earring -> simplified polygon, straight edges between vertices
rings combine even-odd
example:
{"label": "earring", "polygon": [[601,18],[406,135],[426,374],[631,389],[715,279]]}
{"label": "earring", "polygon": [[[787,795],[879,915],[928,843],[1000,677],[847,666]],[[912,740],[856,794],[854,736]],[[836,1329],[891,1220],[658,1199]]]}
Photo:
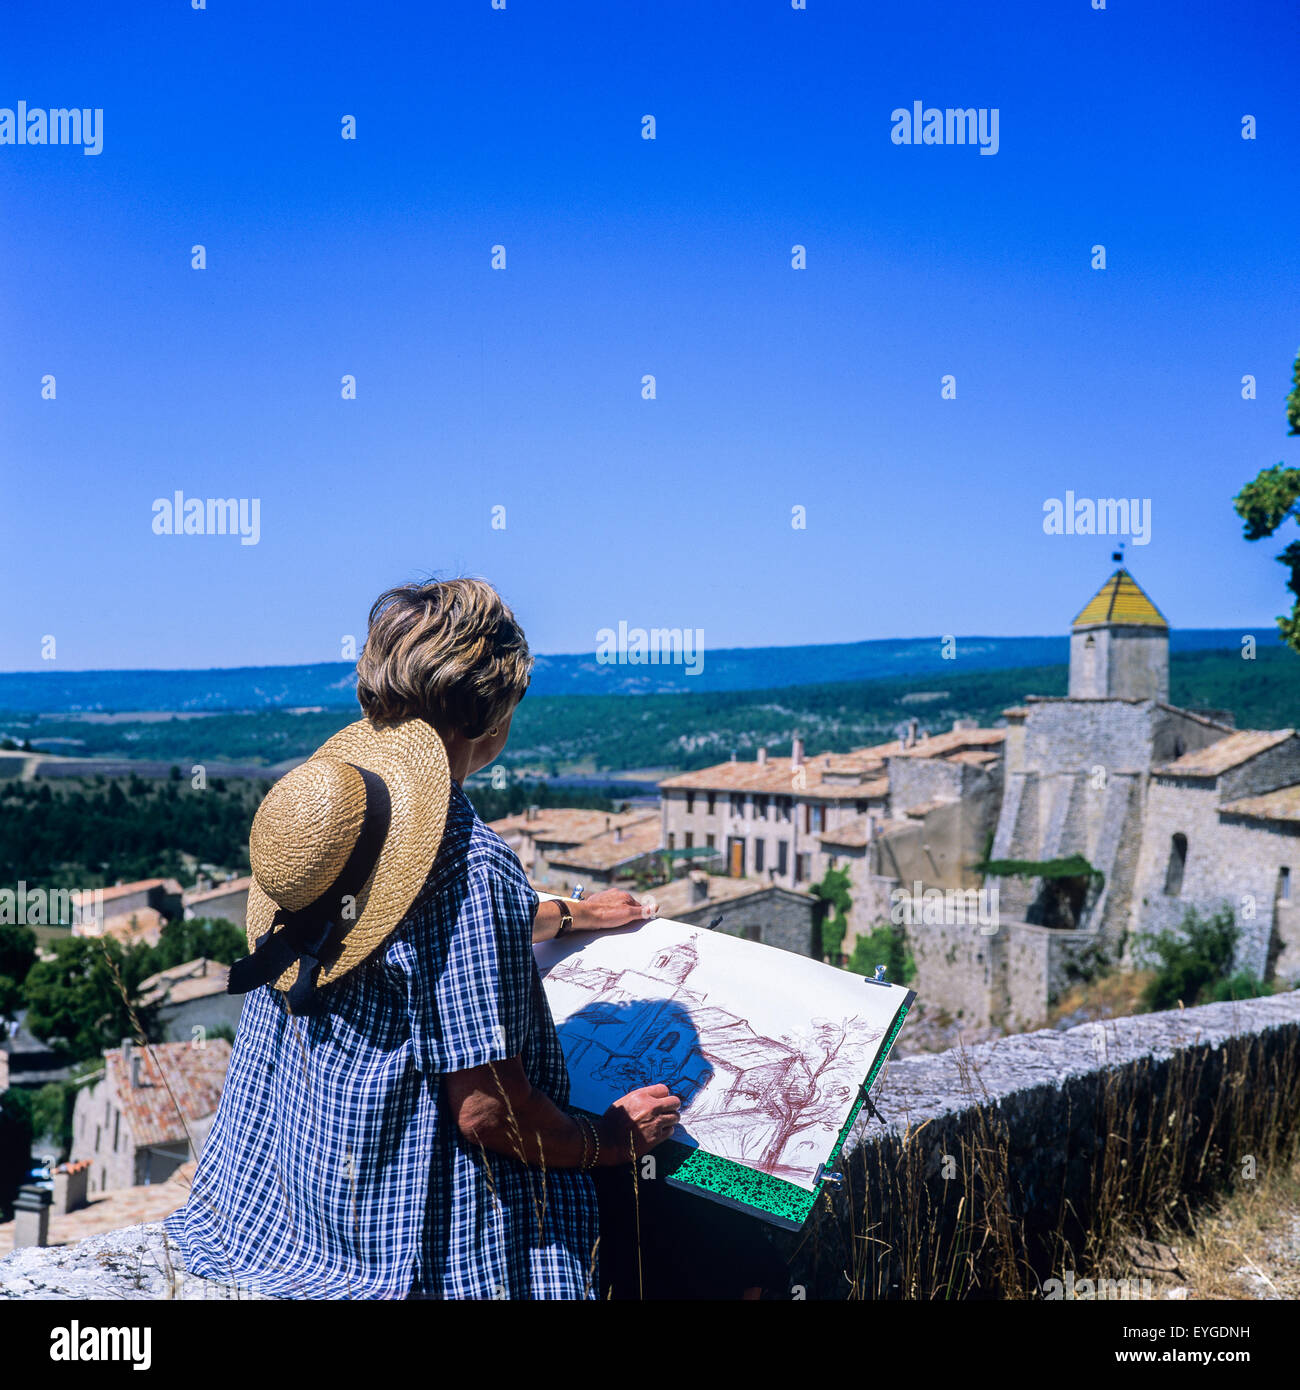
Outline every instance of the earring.
{"label": "earring", "polygon": [[498,732],[498,727],[492,727],[487,731],[488,737],[495,737]]}

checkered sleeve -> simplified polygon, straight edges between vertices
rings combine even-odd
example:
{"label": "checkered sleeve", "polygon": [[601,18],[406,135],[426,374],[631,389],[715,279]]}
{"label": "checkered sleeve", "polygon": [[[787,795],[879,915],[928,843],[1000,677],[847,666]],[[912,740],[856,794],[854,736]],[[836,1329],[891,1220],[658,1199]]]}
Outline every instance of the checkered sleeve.
{"label": "checkered sleeve", "polygon": [[529,885],[486,858],[471,860],[464,878],[432,898],[429,928],[412,939],[412,968],[408,970],[408,1000],[415,1063],[425,1072],[446,1074],[521,1055],[528,1037],[533,967],[531,937],[535,897]]}

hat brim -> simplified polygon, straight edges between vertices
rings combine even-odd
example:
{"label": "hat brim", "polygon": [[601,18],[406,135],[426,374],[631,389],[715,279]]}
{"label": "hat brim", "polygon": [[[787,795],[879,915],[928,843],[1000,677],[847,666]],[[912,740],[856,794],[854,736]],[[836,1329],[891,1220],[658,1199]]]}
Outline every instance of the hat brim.
{"label": "hat brim", "polygon": [[[402,921],[427,879],[443,837],[450,796],[451,777],[446,751],[436,731],[424,720],[410,719],[391,724],[377,724],[363,718],[335,734],[312,755],[333,757],[377,773],[387,784],[391,802],[390,824],[374,870],[356,896],[356,914],[347,929],[340,952],[317,976],[318,986],[335,981],[366,959]],[[270,929],[278,906],[253,879],[249,890],[246,925],[250,952]],[[276,990],[287,991],[296,981],[300,967],[296,962],[273,983]]]}

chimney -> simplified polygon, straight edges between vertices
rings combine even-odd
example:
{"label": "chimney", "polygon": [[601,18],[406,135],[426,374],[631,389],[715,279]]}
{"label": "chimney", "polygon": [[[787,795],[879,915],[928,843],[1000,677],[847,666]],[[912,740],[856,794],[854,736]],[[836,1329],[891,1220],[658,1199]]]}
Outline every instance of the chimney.
{"label": "chimney", "polygon": [[792,767],[799,767],[803,762],[804,748],[802,738],[797,734],[792,737],[792,746],[791,763]]}
{"label": "chimney", "polygon": [[611,817],[607,814],[605,817],[605,832],[609,831],[611,827]]}
{"label": "chimney", "polygon": [[535,804],[527,806],[525,813],[525,818],[527,822],[531,822],[537,819],[539,812],[539,807]]}
{"label": "chimney", "polygon": [[733,762],[737,762],[737,752],[733,749],[730,753],[729,761]]}
{"label": "chimney", "polygon": [[621,825],[615,828],[614,837],[615,843],[621,843],[623,836],[623,828]]}
{"label": "chimney", "polygon": [[697,870],[690,873],[690,901],[692,905],[707,902],[709,896],[708,875],[702,871]]}
{"label": "chimney", "polygon": [[764,765],[767,760],[767,751],[766,747],[759,747],[757,751],[757,763],[760,765]]}
{"label": "chimney", "polygon": [[918,727],[918,719],[913,717],[908,720],[907,732],[904,744],[906,748],[914,747],[917,741]]}

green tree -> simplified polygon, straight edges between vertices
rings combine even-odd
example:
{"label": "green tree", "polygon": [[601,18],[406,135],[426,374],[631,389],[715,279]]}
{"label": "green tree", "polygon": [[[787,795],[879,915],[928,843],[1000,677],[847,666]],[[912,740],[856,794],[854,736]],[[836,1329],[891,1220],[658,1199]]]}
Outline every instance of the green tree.
{"label": "green tree", "polygon": [[155,973],[202,957],[228,965],[249,954],[246,934],[227,919],[196,919],[172,921],[163,927],[157,947],[141,947],[138,965],[142,980]]}
{"label": "green tree", "polygon": [[12,1016],[23,1004],[22,985],[36,958],[36,935],[27,927],[3,923],[0,927],[0,1041],[5,1038],[7,1031],[6,1019]]}
{"label": "green tree", "polygon": [[71,1152],[72,1136],[72,1120],[77,1088],[63,1082],[51,1082],[41,1087],[32,1098],[31,1122],[34,1142],[48,1135],[54,1140],[61,1156],[67,1156]]}
{"label": "green tree", "polygon": [[[1296,507],[1300,494],[1300,469],[1290,468],[1280,462],[1275,466],[1262,470],[1253,481],[1245,485],[1234,500],[1234,508],[1243,520],[1245,539],[1253,541],[1271,536],[1288,518],[1300,521],[1300,510]],[[1290,614],[1278,616],[1277,623],[1284,641],[1294,650],[1300,653],[1300,541],[1293,541],[1275,558],[1289,570],[1288,588],[1295,598]],[[1287,398],[1288,435],[1300,436],[1300,353],[1293,365],[1293,388]]]}
{"label": "green tree", "polygon": [[[137,949],[124,949],[111,937],[92,939],[77,937],[57,942],[54,961],[37,961],[28,974],[23,993],[28,1007],[25,1023],[39,1039],[60,1041],[77,1059],[91,1058],[135,1031],[131,1015],[133,1009],[148,1037],[153,1035],[154,1010],[143,1007],[138,1000],[138,985],[146,973],[147,954]],[[120,978],[128,996],[124,1001],[116,980]]]}
{"label": "green tree", "polygon": [[31,1164],[32,1129],[31,1112],[32,1098],[25,1092],[16,1088],[0,1093],[0,1220],[9,1221],[13,1215],[13,1200]]}
{"label": "green tree", "polygon": [[916,967],[914,959],[908,950],[905,930],[901,924],[880,921],[869,932],[858,937],[848,967],[854,973],[872,977],[878,964],[886,965],[886,976],[890,983],[909,984],[916,976]]}
{"label": "green tree", "polygon": [[839,962],[848,925],[847,917],[852,905],[849,889],[849,874],[847,869],[828,868],[821,882],[812,886],[811,892],[823,902],[825,915],[821,925],[821,950],[823,958]]}

